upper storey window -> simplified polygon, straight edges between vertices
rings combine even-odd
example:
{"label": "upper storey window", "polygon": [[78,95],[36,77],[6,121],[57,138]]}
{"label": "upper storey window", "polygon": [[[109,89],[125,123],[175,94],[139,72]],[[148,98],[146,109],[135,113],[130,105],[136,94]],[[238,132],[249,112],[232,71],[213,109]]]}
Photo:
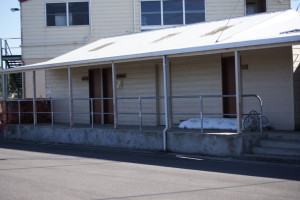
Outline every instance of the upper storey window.
{"label": "upper storey window", "polygon": [[205,9],[204,0],[141,0],[141,19],[142,29],[160,28],[161,27],[195,23],[205,21]]}
{"label": "upper storey window", "polygon": [[257,13],[266,12],[266,0],[246,0],[246,15],[254,14]]}
{"label": "upper storey window", "polygon": [[89,25],[89,3],[87,2],[68,2],[64,3],[47,3],[46,6],[46,10],[47,26],[60,26],[81,25]]}

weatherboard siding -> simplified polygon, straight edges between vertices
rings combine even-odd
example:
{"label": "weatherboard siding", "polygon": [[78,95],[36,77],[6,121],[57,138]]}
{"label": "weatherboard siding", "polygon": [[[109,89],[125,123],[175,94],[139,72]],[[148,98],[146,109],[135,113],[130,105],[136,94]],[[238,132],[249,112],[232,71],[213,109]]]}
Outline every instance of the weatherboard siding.
{"label": "weatherboard siding", "polygon": [[[292,85],[292,64],[291,59],[292,55],[292,51],[290,47],[284,47],[280,48],[266,49],[260,50],[246,51],[241,53],[242,64],[248,64],[248,70],[242,70],[243,90],[243,94],[257,94],[262,98],[263,104],[263,115],[267,117],[272,127],[278,130],[294,130],[294,105]],[[244,113],[249,113],[254,107],[257,112],[259,109],[255,100],[256,99],[244,98]]]}
{"label": "weatherboard siding", "polygon": [[266,5],[267,11],[274,11],[279,10],[290,9],[291,5],[290,7],[290,0],[266,0]]}
{"label": "weatherboard siding", "polygon": [[[47,98],[60,99],[66,99],[63,101],[54,101],[53,106],[54,112],[69,112],[69,107],[68,100],[69,96],[68,79],[68,69],[60,69],[58,70],[47,70],[46,73],[47,74],[46,79],[46,85],[49,90],[47,94]],[[73,98],[89,98],[89,86],[88,81],[82,81],[81,78],[88,75],[88,68],[73,68],[72,71],[73,96]],[[89,101],[80,101],[76,100],[78,101],[73,101],[73,112],[89,112]],[[74,114],[74,123],[80,123],[85,124],[90,122],[89,114]],[[54,114],[54,122],[69,123],[69,114],[67,113],[65,114]]]}
{"label": "weatherboard siding", "polygon": [[[135,62],[137,63],[120,64],[116,64],[117,67],[116,74],[126,74],[126,78],[122,79],[122,86],[117,89],[117,95],[120,97],[143,97],[156,96],[155,84],[155,62]],[[51,88],[51,92],[47,94],[47,98],[64,98],[68,99],[69,90],[68,87],[68,75],[66,69],[60,69],[56,70],[46,70],[46,84],[47,88]],[[92,67],[80,68],[76,68],[72,69],[73,93],[73,98],[89,98],[89,81],[83,81],[80,79],[84,76],[88,76],[88,70]],[[122,113],[139,112],[139,105],[138,98],[134,100],[118,100],[118,112]],[[139,125],[139,119],[138,114],[125,114],[127,115],[120,114],[118,117],[118,121],[120,125]],[[89,112],[90,110],[88,101],[74,101],[74,112]],[[156,100],[144,100],[142,106],[144,112],[148,112],[156,113]],[[68,112],[68,102],[55,101],[54,106],[54,112]],[[74,123],[83,123],[87,124],[91,122],[88,114],[74,114]],[[54,114],[54,122],[60,122],[67,123],[69,122],[69,118],[68,114]],[[143,120],[144,125],[156,125],[157,120],[155,115],[145,116],[144,115]],[[110,67],[109,65],[102,65],[94,68],[103,68]]]}
{"label": "weatherboard siding", "polygon": [[[239,4],[238,1],[232,0],[225,1],[223,0],[206,0],[205,3],[206,1],[205,7],[206,5],[206,21],[216,20],[221,19],[232,17],[240,16],[244,16],[245,14],[245,5],[244,1],[240,1]],[[236,6],[236,9],[234,13],[233,14],[233,10]]]}
{"label": "weatherboard siding", "polygon": [[[51,1],[45,0],[33,0],[21,3],[22,15],[22,25],[23,49],[23,54],[24,58],[46,58],[50,59],[68,52],[77,48],[85,44],[99,39],[105,37],[116,35],[127,34],[133,32],[133,4],[132,0],[125,0],[121,1],[115,0],[92,1],[91,12],[91,25],[66,26],[46,27],[46,19],[45,8],[46,2],[67,2],[63,0],[55,0]],[[46,45],[49,44],[56,44],[59,43],[73,43],[75,44],[59,45]],[[92,24],[92,35],[90,35],[90,27]],[[140,8],[136,6],[138,10]]]}
{"label": "weatherboard siding", "polygon": [[[45,98],[46,97],[45,88],[45,71],[43,70],[40,70],[36,71],[36,96]],[[25,94],[25,98],[33,98],[33,83],[32,78],[33,72],[25,72]],[[25,63],[32,64],[46,61],[46,59],[23,59]]]}
{"label": "weatherboard siding", "polygon": [[[203,56],[187,57],[185,58],[183,57],[171,60],[171,95],[174,96],[206,95],[221,95],[222,93],[221,61],[221,58],[219,54],[215,55]],[[197,115],[173,115],[173,124],[179,124],[180,121],[185,120],[192,117],[200,117],[200,98],[186,98],[182,99],[174,98],[172,100],[172,113],[194,113]],[[204,114],[212,113],[219,114],[213,116],[217,117],[222,117],[222,98],[205,98],[203,101]]]}
{"label": "weatherboard siding", "polygon": [[[122,78],[122,86],[117,89],[117,97],[152,97],[156,96],[156,90],[155,61],[151,61],[149,62],[138,62],[122,64],[116,64],[117,68],[117,74],[126,74],[126,78]],[[138,99],[128,100],[118,100],[118,112],[123,113],[130,113],[134,112],[137,114],[120,114],[118,117],[118,122],[122,125],[139,125],[139,103]],[[145,113],[156,113],[156,99],[150,99],[148,100],[142,100],[142,111]],[[143,115],[143,125],[156,125],[157,117],[156,115]]]}

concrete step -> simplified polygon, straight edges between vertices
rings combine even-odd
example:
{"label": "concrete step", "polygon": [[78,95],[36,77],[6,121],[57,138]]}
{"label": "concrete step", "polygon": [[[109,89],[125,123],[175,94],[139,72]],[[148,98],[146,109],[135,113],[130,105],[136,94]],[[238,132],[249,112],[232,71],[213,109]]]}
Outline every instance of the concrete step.
{"label": "concrete step", "polygon": [[300,164],[300,157],[294,156],[289,156],[271,155],[267,155],[249,154],[244,154],[242,155],[242,159],[244,159],[258,161],[263,161],[272,162],[288,164]]}
{"label": "concrete step", "polygon": [[277,148],[261,147],[253,147],[252,150],[254,154],[265,155],[272,155],[289,156],[299,156],[300,158],[300,150],[298,149],[293,149]]}
{"label": "concrete step", "polygon": [[277,148],[292,149],[299,149],[300,151],[300,142],[294,141],[288,141],[272,140],[261,140],[260,142],[260,146],[263,147]]}
{"label": "concrete step", "polygon": [[283,140],[294,141],[299,141],[300,143],[300,133],[268,133],[268,139],[274,140],[278,140],[283,141]]}

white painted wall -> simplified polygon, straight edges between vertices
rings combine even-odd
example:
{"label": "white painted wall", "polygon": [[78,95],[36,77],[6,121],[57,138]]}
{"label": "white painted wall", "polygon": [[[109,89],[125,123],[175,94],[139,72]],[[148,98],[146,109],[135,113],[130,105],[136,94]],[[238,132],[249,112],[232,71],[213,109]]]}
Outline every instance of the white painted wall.
{"label": "white painted wall", "polygon": [[[68,73],[67,69],[61,69],[57,70],[47,70],[46,73],[47,74],[46,79],[46,85],[48,90],[47,93],[47,98],[60,99],[67,99],[64,101],[54,101],[53,107],[55,112],[69,112],[69,107],[68,100],[69,96],[68,81]],[[89,98],[89,81],[83,81],[80,79],[84,76],[88,76],[88,68],[73,68],[72,71],[73,95],[73,98]],[[89,101],[73,101],[73,112],[89,112]],[[74,123],[80,123],[85,124],[90,122],[89,114],[74,114]],[[54,114],[54,122],[69,123],[69,113],[65,114]]]}
{"label": "white painted wall", "polygon": [[[241,53],[242,64],[248,64],[248,70],[242,70],[243,90],[243,94],[257,94],[262,98],[263,104],[263,113],[269,120],[274,129],[279,130],[294,130],[294,107],[293,88],[292,65],[292,49],[289,47],[281,47],[283,48],[266,49],[260,50],[246,51]],[[250,112],[255,102],[245,99],[244,106],[244,113]]]}
{"label": "white painted wall", "polygon": [[[174,96],[205,95],[222,95],[222,80],[221,63],[221,59],[220,55],[210,55],[206,56],[201,56],[171,59],[171,95]],[[192,117],[200,117],[200,98],[194,98],[178,99],[174,98],[172,101],[172,109],[174,113],[195,113],[198,115],[182,115],[177,115],[173,116],[173,124],[179,124],[181,120],[186,120]],[[222,98],[207,98],[203,100],[204,113],[213,113],[219,115],[213,115],[216,117],[222,117]]]}

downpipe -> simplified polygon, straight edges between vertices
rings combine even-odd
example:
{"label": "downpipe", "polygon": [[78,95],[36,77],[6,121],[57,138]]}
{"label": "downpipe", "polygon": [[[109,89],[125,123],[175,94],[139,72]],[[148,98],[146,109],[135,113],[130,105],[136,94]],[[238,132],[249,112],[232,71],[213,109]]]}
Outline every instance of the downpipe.
{"label": "downpipe", "polygon": [[167,139],[166,135],[168,130],[168,127],[165,127],[164,131],[163,129],[163,151],[167,152],[166,151],[167,145]]}

